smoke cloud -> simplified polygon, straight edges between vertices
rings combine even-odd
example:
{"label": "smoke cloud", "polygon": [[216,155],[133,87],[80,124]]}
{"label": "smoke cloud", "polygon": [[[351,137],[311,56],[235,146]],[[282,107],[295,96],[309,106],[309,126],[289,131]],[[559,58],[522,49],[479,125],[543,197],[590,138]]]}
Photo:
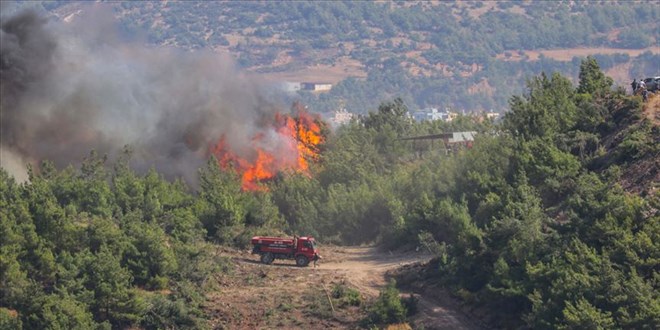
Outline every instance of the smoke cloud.
{"label": "smoke cloud", "polygon": [[[16,171],[17,165],[47,159],[62,167],[79,162],[93,149],[112,158],[128,144],[133,150],[132,165],[141,171],[153,166],[168,177],[182,177],[191,184],[196,181],[196,170],[205,163],[208,146],[224,135],[227,144],[238,154],[249,158],[251,139],[256,135],[273,136],[265,122],[280,107],[260,86],[256,79],[238,71],[230,58],[208,51],[186,52],[170,48],[147,47],[138,42],[126,42],[120,35],[111,14],[103,8],[89,6],[69,23],[49,21],[29,9],[0,20],[0,164],[18,178],[25,175]],[[264,139],[263,143],[277,144],[278,141]]]}

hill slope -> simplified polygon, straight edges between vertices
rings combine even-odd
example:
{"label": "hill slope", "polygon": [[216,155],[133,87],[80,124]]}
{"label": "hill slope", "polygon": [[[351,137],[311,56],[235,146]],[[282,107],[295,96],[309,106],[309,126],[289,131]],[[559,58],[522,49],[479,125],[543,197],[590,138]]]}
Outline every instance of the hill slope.
{"label": "hill slope", "polygon": [[[126,2],[109,4],[128,35],[146,34],[150,43],[199,50],[204,49],[231,53],[241,66],[272,80],[321,81],[339,84],[329,97],[303,93],[300,97],[318,111],[327,111],[345,107],[354,112],[363,113],[374,107],[363,100],[385,100],[398,95],[415,107],[434,106],[443,109],[447,107],[468,111],[489,109],[504,110],[510,95],[520,93],[526,78],[541,71],[558,71],[575,78],[580,57],[595,55],[605,70],[612,70],[619,84],[627,86],[632,77],[656,75],[659,51],[657,34],[659,10],[642,2],[564,3],[542,1],[481,3],[477,2],[383,2],[264,2]],[[87,10],[78,3],[45,3],[44,6],[59,19],[73,20]]]}
{"label": "hill slope", "polygon": [[[632,163],[623,170],[621,183],[624,189],[645,196],[647,195],[652,196],[660,190],[660,151],[648,152]],[[640,127],[632,127],[627,133],[632,135],[636,134],[634,130],[639,129],[648,131],[650,125],[650,134],[646,137],[656,145],[660,145],[660,95],[656,94],[652,94],[649,98],[649,102],[644,105]]]}
{"label": "hill slope", "polygon": [[602,156],[593,160],[593,169],[606,170],[612,166],[620,167],[620,184],[627,191],[634,194],[644,196],[654,196],[660,187],[660,150],[656,147],[660,142],[660,95],[650,93],[648,102],[644,103],[639,110],[622,107],[609,119],[617,122],[616,127],[602,137],[601,142],[604,152]]}
{"label": "hill slope", "polygon": [[[659,95],[652,95],[646,103],[640,97],[607,90],[608,78],[601,74],[584,74],[575,95],[558,76],[537,78],[530,83],[530,94],[512,100],[512,111],[505,116],[504,123],[513,140],[501,136],[466,153],[457,172],[458,187],[434,195],[443,202],[430,203],[418,214],[432,235],[420,236],[439,256],[424,269],[416,268],[398,276],[402,284],[420,290],[436,287],[446,288],[468,306],[471,313],[497,328],[589,327],[599,325],[608,328],[653,328],[660,320],[660,297],[656,281],[659,262],[660,212],[660,127],[657,120]],[[440,178],[442,188],[452,179]],[[589,68],[588,61],[582,64],[583,71]]]}

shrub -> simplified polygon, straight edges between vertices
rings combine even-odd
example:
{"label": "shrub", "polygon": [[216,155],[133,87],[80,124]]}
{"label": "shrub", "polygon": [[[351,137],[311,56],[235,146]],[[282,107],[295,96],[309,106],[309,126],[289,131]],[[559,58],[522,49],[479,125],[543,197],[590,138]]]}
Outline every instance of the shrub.
{"label": "shrub", "polygon": [[141,326],[146,329],[163,329],[167,328],[174,329],[197,329],[205,327],[204,320],[200,317],[202,314],[201,310],[194,304],[187,303],[185,299],[175,297],[174,295],[166,296],[159,294],[154,294],[149,296],[149,307],[144,317],[141,322]]}
{"label": "shrub", "polygon": [[0,329],[22,329],[22,323],[16,311],[4,308],[0,308]]}
{"label": "shrub", "polygon": [[402,300],[399,296],[399,292],[396,288],[396,282],[392,279],[389,284],[380,293],[379,297],[369,309],[368,323],[375,324],[382,324],[399,323],[405,321],[407,312]]}
{"label": "shrub", "polygon": [[332,292],[332,298],[339,300],[339,304],[338,305],[342,307],[347,306],[360,306],[362,302],[362,298],[359,291],[348,287],[342,284],[338,284],[333,287]]}
{"label": "shrub", "polygon": [[147,282],[147,286],[149,289],[156,290],[162,290],[168,288],[169,284],[169,278],[164,276],[154,276]]}
{"label": "shrub", "polygon": [[92,315],[85,304],[78,301],[71,296],[54,294],[40,297],[36,299],[33,313],[27,316],[27,321],[24,328],[55,329],[89,329],[94,328],[98,325],[94,321]]}
{"label": "shrub", "polygon": [[653,149],[653,141],[651,131],[649,125],[640,125],[640,127],[625,136],[621,144],[617,147],[620,159],[624,161],[627,161],[641,158]]}
{"label": "shrub", "polygon": [[329,303],[323,291],[309,290],[305,295],[306,300],[305,304],[307,307],[306,312],[312,316],[317,317],[323,319],[328,319],[332,317],[332,307]]}

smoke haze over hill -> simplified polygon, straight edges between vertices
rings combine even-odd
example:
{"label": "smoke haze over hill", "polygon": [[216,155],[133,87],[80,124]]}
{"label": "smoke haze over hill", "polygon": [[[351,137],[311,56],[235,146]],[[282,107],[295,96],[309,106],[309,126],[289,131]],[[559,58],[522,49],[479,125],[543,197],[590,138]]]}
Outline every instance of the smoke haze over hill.
{"label": "smoke haze over hill", "polygon": [[[155,166],[158,171],[168,176],[182,176],[189,182],[194,182],[197,168],[204,162],[209,144],[224,135],[228,144],[238,153],[249,157],[248,141],[257,134],[269,134],[263,119],[271,116],[277,107],[255,80],[239,72],[230,58],[206,51],[188,52],[166,48],[150,48],[137,41],[127,41],[121,36],[112,16],[104,7],[88,6],[68,23],[50,22],[31,9],[1,18],[0,57],[1,165],[17,177],[24,177],[24,163],[50,159],[59,167],[78,162],[92,149],[111,156],[129,144],[133,150],[133,164],[140,170]],[[264,139],[264,143],[278,143],[272,139]]]}

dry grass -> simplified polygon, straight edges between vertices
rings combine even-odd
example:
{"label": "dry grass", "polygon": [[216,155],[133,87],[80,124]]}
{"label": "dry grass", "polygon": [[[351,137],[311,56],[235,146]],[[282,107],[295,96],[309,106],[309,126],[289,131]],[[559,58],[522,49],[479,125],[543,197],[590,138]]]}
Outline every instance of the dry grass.
{"label": "dry grass", "polygon": [[[342,57],[333,65],[318,64],[291,71],[267,73],[260,74],[264,79],[274,81],[313,82],[322,82],[335,84],[344,79],[350,77],[365,78],[367,74],[362,64],[358,61],[346,57]],[[283,60],[282,63],[286,64]]]}
{"label": "dry grass", "polygon": [[523,59],[525,54],[531,61],[538,60],[541,54],[548,58],[559,61],[571,61],[573,57],[585,57],[589,55],[604,54],[602,55],[623,54],[627,54],[631,57],[636,57],[645,52],[649,51],[655,54],[660,54],[660,47],[656,46],[642,49],[632,49],[610,48],[603,47],[591,48],[551,49],[553,50],[527,51],[523,51],[524,55],[521,56],[517,51],[509,51],[512,56],[508,58],[503,54],[498,54],[495,58],[507,61],[519,61]]}
{"label": "dry grass", "polygon": [[[210,325],[214,328],[243,329],[270,329],[275,328],[298,329],[349,329],[358,328],[361,320],[366,317],[367,311],[364,307],[341,304],[337,298],[331,298],[327,292],[337,285],[359,291],[362,302],[368,304],[378,297],[379,292],[386,284],[386,273],[404,266],[427,261],[432,256],[419,252],[399,252],[381,251],[371,247],[343,247],[323,246],[321,252],[323,256],[318,268],[310,267],[295,267],[292,260],[276,260],[273,265],[263,265],[258,262],[258,258],[246,252],[234,251],[221,252],[234,261],[232,271],[228,274],[216,274],[215,279],[217,289],[207,294],[208,300],[205,309],[210,317]],[[420,311],[431,324],[440,324],[452,329],[461,328],[470,329],[464,319],[455,318],[454,305],[439,305],[431,301],[423,300],[424,305],[420,306]]]}

